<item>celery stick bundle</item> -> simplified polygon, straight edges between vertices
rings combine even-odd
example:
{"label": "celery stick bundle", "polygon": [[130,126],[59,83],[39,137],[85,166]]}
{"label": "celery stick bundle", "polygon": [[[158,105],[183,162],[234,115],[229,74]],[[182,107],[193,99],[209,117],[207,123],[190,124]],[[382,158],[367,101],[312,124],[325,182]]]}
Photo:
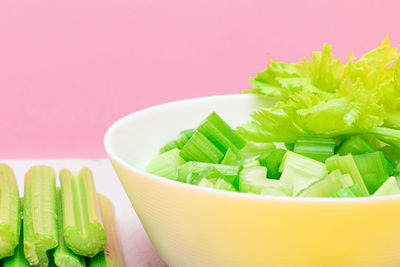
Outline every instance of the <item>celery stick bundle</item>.
{"label": "celery stick bundle", "polygon": [[83,168],[79,173],[75,174],[65,169],[61,170],[60,175],[61,188],[56,189],[56,172],[48,166],[34,166],[25,174],[25,186],[23,204],[23,228],[21,221],[21,201],[18,193],[18,189],[12,169],[4,164],[0,164],[0,259],[4,258],[4,266],[53,266],[68,267],[97,266],[111,267],[118,266],[124,266],[123,258],[116,229],[112,204],[107,198],[96,193],[91,171],[87,168]]}
{"label": "celery stick bundle", "polygon": [[[397,182],[400,178],[400,148],[392,145],[394,136],[386,144],[380,135],[380,141],[373,135],[344,134],[336,135],[308,135],[291,125],[299,131],[288,139],[280,139],[279,129],[274,129],[273,122],[281,121],[287,128],[290,124],[282,113],[277,112],[269,117],[256,113],[253,117],[258,119],[257,125],[271,124],[268,132],[256,127],[247,127],[247,131],[254,130],[251,134],[240,135],[243,130],[238,132],[229,127],[216,113],[212,113],[195,129],[190,129],[182,131],[176,140],[172,140],[160,149],[160,154],[149,162],[146,168],[147,172],[173,180],[203,187],[229,191],[276,196],[311,197],[351,197],[378,196],[400,194],[400,188]],[[293,141],[293,143],[284,143],[288,150],[277,148],[274,142],[278,143],[283,140]],[[282,128],[281,136],[286,136],[285,128]],[[259,142],[266,139],[270,142]],[[253,137],[246,141],[248,136]],[[400,140],[400,134],[396,137]],[[259,139],[255,138],[259,134]]]}

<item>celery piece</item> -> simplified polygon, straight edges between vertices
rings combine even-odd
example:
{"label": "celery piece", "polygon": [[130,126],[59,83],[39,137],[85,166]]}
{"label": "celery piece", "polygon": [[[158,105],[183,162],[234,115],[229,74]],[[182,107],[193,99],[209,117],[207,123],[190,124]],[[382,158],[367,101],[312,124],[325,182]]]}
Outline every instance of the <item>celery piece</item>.
{"label": "celery piece", "polygon": [[163,146],[160,150],[160,152],[161,154],[169,151],[176,148],[179,149],[180,149],[185,145],[188,140],[188,139],[184,134],[180,134],[177,138],[169,142]]}
{"label": "celery piece", "polygon": [[351,136],[343,141],[343,142],[338,148],[336,152],[338,154],[342,156],[349,154],[357,155],[360,154],[375,152],[376,150],[362,138],[360,136],[354,135],[356,136]]}
{"label": "celery piece", "polygon": [[125,265],[121,247],[120,248],[120,243],[115,219],[114,214],[114,210],[112,202],[106,197],[102,195],[98,194],[98,198],[101,209],[101,214],[107,238],[105,249],[92,258],[88,260],[88,267],[124,267]]}
{"label": "celery piece", "polygon": [[190,129],[186,129],[181,131],[179,134],[181,134],[185,135],[187,139],[190,139],[194,133],[195,131],[196,130],[192,128]]}
{"label": "celery piece", "polygon": [[[222,174],[224,179],[229,183],[233,183],[233,182],[237,176],[239,171],[239,166],[227,165],[198,162],[194,162],[192,167],[190,171],[192,175],[198,174],[205,169],[211,167],[215,168],[216,170]],[[182,167],[184,166],[183,164]]]}
{"label": "celery piece", "polygon": [[21,213],[20,205],[20,201],[18,189],[13,170],[9,166],[5,164],[0,164],[0,259],[9,256],[13,255],[15,249],[18,244],[19,235],[20,229],[20,218],[21,220],[20,211]]}
{"label": "celery piece", "polygon": [[63,220],[63,229],[65,245],[76,254],[89,257],[92,257],[105,248],[106,236],[101,222],[95,189],[91,171],[87,168],[83,168],[78,174],[73,174],[71,171],[64,169],[60,171],[61,193]]}
{"label": "celery piece", "polygon": [[197,185],[201,187],[210,188],[215,188],[214,182],[213,184],[210,180],[209,180],[205,178],[202,178]]}
{"label": "celery piece", "polygon": [[267,174],[267,178],[275,179],[279,179],[281,176],[281,172],[279,172],[279,168],[283,158],[286,153],[286,150],[282,149],[279,149],[268,152],[264,152],[258,159],[258,162],[259,160],[261,166],[265,166],[268,170]]}
{"label": "celery piece", "polygon": [[238,158],[243,161],[248,160],[255,159],[259,157],[262,153],[275,150],[276,148],[275,144],[273,143],[266,143],[248,142],[238,153]]}
{"label": "celery piece", "polygon": [[290,151],[287,151],[284,156],[280,165],[279,170],[282,174],[280,180],[285,182],[291,189],[293,197],[295,196],[302,190],[306,188],[316,181],[325,177],[328,173],[325,164],[318,161]]}
{"label": "celery piece", "polygon": [[23,207],[23,224],[24,246],[24,253],[27,260],[32,266],[48,266],[49,260],[47,254],[48,250],[55,248],[58,244],[57,202],[56,191],[56,174],[52,168],[45,166],[34,166],[26,173],[25,178],[24,200]]}
{"label": "celery piece", "polygon": [[215,188],[220,190],[229,191],[236,191],[236,190],[233,185],[227,182],[222,178],[218,178],[216,182],[215,183]]}
{"label": "celery piece", "polygon": [[391,173],[389,170],[389,174],[392,175],[394,174],[395,175],[400,173],[400,149],[397,148],[389,145],[387,145],[383,147],[382,150],[385,156],[385,158],[391,162],[393,167],[393,171]]}
{"label": "celery piece", "polygon": [[197,129],[202,134],[207,138],[224,154],[225,154],[229,147],[235,154],[242,149],[246,143],[220,116],[213,112],[203,121]]}
{"label": "celery piece", "polygon": [[198,163],[197,162],[191,161],[189,162],[187,162],[181,165],[177,168],[177,180],[181,182],[185,182],[186,183],[189,178],[192,174],[192,170],[194,165]]}
{"label": "celery piece", "polygon": [[183,147],[180,152],[180,156],[187,161],[194,161],[214,163],[218,163],[223,159],[224,155],[214,144],[201,133],[197,130],[193,135]]}
{"label": "celery piece", "polygon": [[179,166],[186,162],[180,157],[180,153],[179,149],[175,148],[156,157],[149,162],[146,167],[146,171],[153,174],[174,180],[177,180],[177,170]]}
{"label": "celery piece", "polygon": [[335,197],[345,198],[346,197],[362,197],[366,196],[361,190],[359,186],[357,185],[353,185],[349,186],[337,191],[334,196]]}
{"label": "celery piece", "polygon": [[23,228],[21,225],[21,230],[19,236],[19,243],[17,247],[15,249],[13,256],[5,258],[3,263],[3,267],[28,267],[30,266],[24,255],[24,248],[23,237],[22,230],[23,232]]}
{"label": "celery piece", "polygon": [[355,162],[361,175],[366,186],[370,194],[372,194],[386,181],[389,176],[387,162],[383,154],[380,150],[376,152],[358,155],[353,156]]}
{"label": "celery piece", "polygon": [[346,174],[342,176],[339,170],[334,170],[336,171],[331,172],[328,176],[319,180],[315,182],[305,189],[300,192],[297,196],[304,197],[334,197],[337,191],[347,187],[353,185],[354,183],[350,175]]}
{"label": "celery piece", "polygon": [[239,191],[241,192],[259,194],[278,196],[289,196],[288,191],[285,183],[279,180],[271,179],[266,178],[267,174],[267,168],[259,166],[261,167],[244,168],[240,173],[239,180]]}
{"label": "celery piece", "polygon": [[85,266],[85,257],[77,255],[68,248],[65,243],[64,238],[63,230],[62,205],[61,193],[59,188],[57,188],[57,198],[58,222],[59,240],[58,238],[59,245],[55,249],[53,254],[54,258],[55,264],[60,267],[76,267]]}
{"label": "celery piece", "polygon": [[245,168],[249,168],[254,167],[261,166],[259,161],[255,159],[251,159],[253,160],[247,160],[242,163],[242,167]]}
{"label": "celery piece", "polygon": [[295,143],[284,143],[284,145],[286,148],[288,150],[293,152],[295,145]]}
{"label": "celery piece", "polygon": [[188,176],[186,183],[197,184],[203,178],[205,178],[213,182],[217,181],[218,178],[222,178],[223,176],[216,168],[212,167],[208,167],[203,169],[199,172],[197,173],[193,173],[192,171],[192,175]]}
{"label": "celery piece", "polygon": [[350,174],[353,180],[354,184],[357,184],[363,193],[367,196],[369,196],[369,192],[361,175],[352,155],[350,154],[349,154],[345,156],[340,156],[336,155],[331,157],[327,159],[325,163],[328,170],[328,171],[332,171],[338,169],[344,174]]}
{"label": "celery piece", "polygon": [[238,163],[238,159],[236,154],[229,148],[228,148],[227,152],[226,152],[222,161],[221,160],[221,164],[228,165],[237,165]]}
{"label": "celery piece", "polygon": [[300,154],[313,159],[317,160],[321,162],[325,162],[325,160],[333,155],[335,151],[335,147],[336,143],[334,138],[330,137],[318,136],[299,136],[296,141],[293,152]]}
{"label": "celery piece", "polygon": [[376,135],[376,137],[380,140],[397,148],[400,149],[400,130],[393,129],[384,127],[374,127],[368,131],[368,133]]}
{"label": "celery piece", "polygon": [[400,190],[399,186],[395,177],[392,176],[387,179],[373,195],[374,196],[378,196],[395,195],[400,194]]}

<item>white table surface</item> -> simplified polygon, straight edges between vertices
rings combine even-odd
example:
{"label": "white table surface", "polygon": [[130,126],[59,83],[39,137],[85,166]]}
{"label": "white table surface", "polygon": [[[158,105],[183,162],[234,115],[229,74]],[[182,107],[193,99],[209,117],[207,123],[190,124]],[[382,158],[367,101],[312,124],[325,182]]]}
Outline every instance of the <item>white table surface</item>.
{"label": "white table surface", "polygon": [[160,258],[153,247],[127,197],[108,159],[46,159],[40,160],[36,159],[34,160],[0,160],[0,162],[5,163],[12,167],[15,173],[21,196],[23,191],[24,174],[28,171],[31,166],[38,165],[47,165],[51,167],[58,173],[61,168],[66,168],[72,171],[78,171],[83,167],[88,167],[92,170],[95,182],[96,190],[111,199],[114,205],[118,230],[126,266],[143,267],[150,267],[167,266]]}

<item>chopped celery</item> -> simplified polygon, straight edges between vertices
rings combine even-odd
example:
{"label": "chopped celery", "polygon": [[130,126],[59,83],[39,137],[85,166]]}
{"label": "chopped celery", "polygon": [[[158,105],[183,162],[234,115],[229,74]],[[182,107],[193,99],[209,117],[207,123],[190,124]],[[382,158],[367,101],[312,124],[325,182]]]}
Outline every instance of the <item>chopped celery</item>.
{"label": "chopped celery", "polygon": [[387,145],[383,147],[382,150],[385,156],[392,164],[393,168],[393,173],[389,172],[389,174],[400,174],[400,149],[397,148],[392,146]]}
{"label": "chopped celery", "polygon": [[215,188],[218,189],[228,191],[236,191],[236,190],[233,185],[227,182],[223,179],[222,178],[218,178],[216,182],[215,183]]}
{"label": "chopped celery", "polygon": [[63,229],[65,244],[75,253],[83,256],[92,257],[105,248],[106,236],[101,222],[95,189],[91,171],[87,168],[83,168],[76,176],[68,170],[64,169],[60,171],[61,192],[63,219]]}
{"label": "chopped celery", "polygon": [[228,148],[227,152],[226,152],[222,161],[221,160],[221,164],[228,165],[236,165],[238,164],[237,160],[238,161],[237,155],[229,148]]}
{"label": "chopped celery", "polygon": [[299,136],[296,141],[294,148],[294,152],[319,161],[321,162],[325,162],[325,160],[333,155],[335,151],[335,147],[336,143],[334,138],[330,137],[316,136]]}
{"label": "chopped celery", "polygon": [[187,139],[190,139],[191,138],[195,131],[196,130],[192,128],[190,129],[183,130],[178,134],[182,134],[185,135]]}
{"label": "chopped celery", "polygon": [[23,210],[23,224],[24,246],[24,254],[29,263],[34,266],[48,266],[49,260],[47,253],[49,250],[55,248],[58,244],[57,204],[56,195],[56,179],[54,170],[46,166],[36,166],[31,168],[29,172],[25,176],[25,184]]}
{"label": "chopped celery", "polygon": [[214,182],[213,184],[210,180],[209,180],[205,178],[202,178],[198,184],[197,185],[201,187],[210,188],[215,188]]}
{"label": "chopped celery", "polygon": [[340,190],[335,193],[334,197],[338,197],[342,198],[349,197],[362,197],[366,196],[361,190],[359,186],[357,185],[351,185]]}
{"label": "chopped celery", "polygon": [[291,189],[293,197],[299,193],[299,192],[318,180],[324,178],[328,173],[324,163],[308,158],[302,155],[297,154],[293,152],[287,151],[281,162],[279,171],[283,173],[282,174],[280,180],[285,182]]}
{"label": "chopped celery", "polygon": [[184,160],[189,161],[196,161],[214,163],[218,163],[223,159],[224,155],[215,145],[200,132],[196,131],[193,135],[183,147],[181,151],[180,150],[180,155]]}
{"label": "chopped celery", "polygon": [[213,143],[221,152],[225,154],[229,147],[235,154],[242,149],[246,143],[231,127],[214,112],[213,112],[201,123],[197,130],[201,133]]}
{"label": "chopped celery", "polygon": [[326,160],[326,166],[329,172],[338,169],[344,174],[350,174],[353,180],[354,184],[357,184],[360,188],[363,193],[367,196],[369,196],[369,192],[360,173],[352,155],[350,154],[349,154],[345,156],[340,156],[336,155],[331,157]]}
{"label": "chopped celery", "polygon": [[18,244],[20,228],[20,218],[21,220],[20,211],[21,213],[20,205],[20,201],[18,189],[13,170],[9,166],[5,164],[0,164],[0,233],[0,259],[9,256],[13,255],[15,249]]}
{"label": "chopped celery", "polygon": [[264,152],[272,151],[272,150],[276,149],[276,147],[274,143],[266,143],[248,142],[238,153],[238,158],[243,161],[246,160],[256,159],[258,157]]}
{"label": "chopped celery", "polygon": [[362,138],[361,137],[356,135],[357,136],[351,136],[345,140],[343,142],[338,148],[336,153],[342,156],[349,154],[357,155],[359,154],[370,153],[375,151],[375,149]]}
{"label": "chopped celery", "polygon": [[242,165],[243,168],[248,168],[260,166],[260,162],[258,160],[254,159],[252,160],[248,160],[243,162]]}
{"label": "chopped celery", "polygon": [[88,260],[88,267],[124,267],[125,265],[121,247],[120,248],[120,243],[114,215],[114,209],[112,204],[109,199],[102,195],[98,194],[98,198],[101,209],[101,213],[107,238],[106,245],[105,249],[94,257]]}
{"label": "chopped celery", "polygon": [[387,179],[373,195],[374,196],[378,196],[395,195],[400,194],[400,189],[398,184],[396,178],[392,176]]}
{"label": "chopped celery", "polygon": [[179,149],[175,148],[165,153],[159,155],[150,161],[146,167],[146,171],[150,173],[171,179],[176,180],[177,178],[177,171],[178,167],[184,163],[185,163],[185,160],[180,157],[180,153]]}
{"label": "chopped celery", "polygon": [[186,183],[188,179],[192,176],[192,170],[194,165],[198,163],[197,162],[191,161],[192,162],[187,162],[181,165],[177,168],[177,180],[181,182],[185,182]]}
{"label": "chopped celery", "polygon": [[63,228],[62,213],[62,206],[61,193],[59,188],[57,188],[57,201],[58,225],[59,237],[58,242],[59,242],[58,246],[54,249],[54,253],[53,253],[55,264],[60,267],[82,267],[86,266],[85,263],[85,258],[82,256],[78,256],[67,247],[64,240]]}
{"label": "chopped celery", "polygon": [[287,150],[292,151],[294,150],[295,143],[284,143],[284,147],[285,146]]}
{"label": "chopped celery", "polygon": [[304,197],[334,197],[337,191],[352,185],[354,184],[350,175],[346,174],[342,176],[339,170],[334,170],[336,171],[331,172],[328,176],[319,180],[315,182],[305,189],[300,192],[297,196]]}
{"label": "chopped celery", "polygon": [[239,168],[239,166],[227,165],[198,162],[188,162],[181,166],[183,169],[185,165],[193,164],[189,168],[188,175],[194,175],[198,174],[205,169],[212,167],[222,174],[224,179],[229,183],[233,183],[238,174]]}
{"label": "chopped celery", "polygon": [[188,176],[186,183],[197,184],[203,178],[205,178],[211,181],[212,182],[214,182],[219,178],[225,177],[214,167],[208,167],[203,169],[199,172],[197,173],[193,173],[192,171],[192,175]]}
{"label": "chopped celery", "polygon": [[177,138],[169,142],[163,146],[160,150],[160,152],[161,154],[169,151],[175,148],[180,149],[185,145],[188,140],[188,139],[185,134],[180,134]]}
{"label": "chopped celery", "polygon": [[23,232],[23,228],[21,225],[20,229],[21,228],[19,236],[19,243],[17,247],[15,249],[13,256],[5,258],[3,263],[3,267],[28,267],[30,266],[24,255],[24,250],[23,237],[22,230]]}
{"label": "chopped celery", "polygon": [[368,133],[373,134],[375,134],[378,139],[382,141],[395,147],[400,149],[400,130],[382,127],[375,127],[368,131]]}
{"label": "chopped celery", "polygon": [[281,176],[281,172],[279,172],[279,168],[283,158],[286,153],[286,150],[282,149],[278,149],[271,151],[262,153],[258,160],[259,161],[261,166],[265,166],[268,170],[267,174],[267,178],[275,179],[279,179]]}
{"label": "chopped celery", "polygon": [[370,194],[372,194],[386,181],[389,176],[386,159],[384,157],[383,152],[379,151],[376,152],[358,155],[353,156],[355,162],[366,186]]}
{"label": "chopped celery", "polygon": [[270,195],[279,196],[288,196],[289,194],[285,183],[279,180],[271,179],[266,178],[267,174],[267,168],[259,166],[259,167],[246,168],[241,171],[239,179],[239,191],[249,193]]}

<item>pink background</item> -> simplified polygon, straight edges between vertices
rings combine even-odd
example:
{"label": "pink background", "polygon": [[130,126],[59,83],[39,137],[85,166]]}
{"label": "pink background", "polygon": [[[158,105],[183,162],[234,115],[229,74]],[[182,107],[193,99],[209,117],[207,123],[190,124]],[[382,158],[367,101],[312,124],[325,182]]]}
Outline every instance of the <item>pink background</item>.
{"label": "pink background", "polygon": [[319,50],[324,41],[333,45],[336,56],[345,57],[349,51],[359,55],[377,46],[388,31],[393,44],[400,47],[400,1],[337,0],[333,1],[265,1],[199,0],[195,1],[179,0],[70,0],[66,1],[48,0],[35,1],[27,0],[0,0],[0,158],[87,157],[105,156],[102,141],[104,132],[111,123],[124,115],[143,108],[168,101],[199,96],[236,93],[249,87],[248,77],[265,68],[267,61],[267,53],[278,60],[299,60],[313,50]]}

